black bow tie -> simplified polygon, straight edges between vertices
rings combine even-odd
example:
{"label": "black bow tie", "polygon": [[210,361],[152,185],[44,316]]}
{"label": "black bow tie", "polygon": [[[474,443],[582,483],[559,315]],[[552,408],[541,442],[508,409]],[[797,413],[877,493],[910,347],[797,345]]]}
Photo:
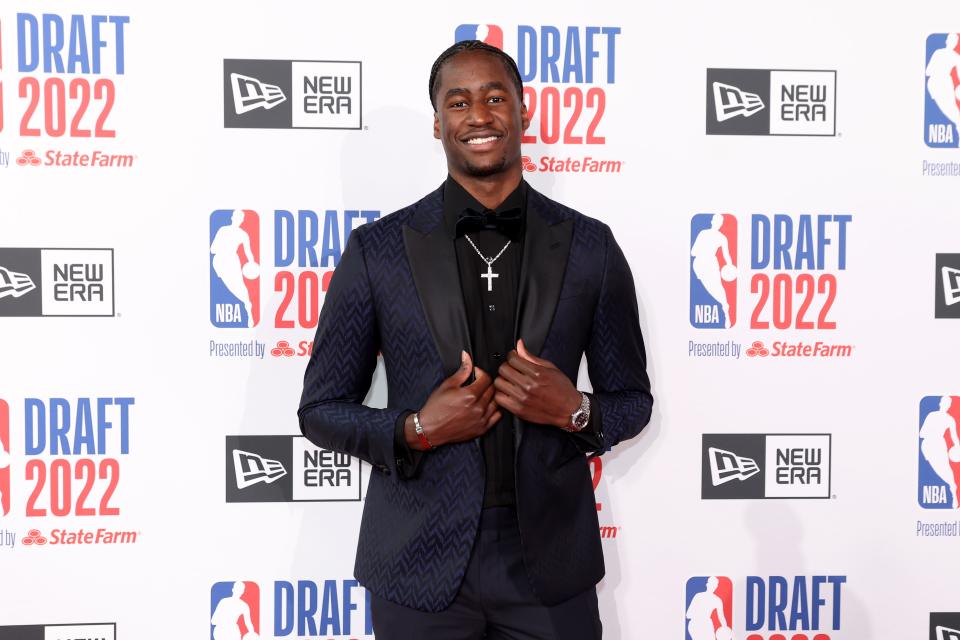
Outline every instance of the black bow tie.
{"label": "black bow tie", "polygon": [[523,226],[521,208],[512,208],[497,212],[489,209],[479,212],[471,208],[466,208],[459,216],[456,226],[456,237],[482,230],[495,230],[515,241],[520,240]]}

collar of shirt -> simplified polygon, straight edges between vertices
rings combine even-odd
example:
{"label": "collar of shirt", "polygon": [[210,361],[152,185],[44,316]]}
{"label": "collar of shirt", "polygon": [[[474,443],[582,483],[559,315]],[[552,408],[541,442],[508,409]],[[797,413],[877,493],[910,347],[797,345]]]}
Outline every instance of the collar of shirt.
{"label": "collar of shirt", "polygon": [[[467,208],[471,208],[477,211],[483,211],[487,208],[481,204],[455,180],[449,174],[443,186],[443,211],[445,228],[451,238],[456,238],[456,223],[461,213]],[[521,219],[525,221],[528,185],[522,178],[517,188],[506,197],[504,201],[493,210],[495,214],[510,209],[520,208],[521,212]]]}

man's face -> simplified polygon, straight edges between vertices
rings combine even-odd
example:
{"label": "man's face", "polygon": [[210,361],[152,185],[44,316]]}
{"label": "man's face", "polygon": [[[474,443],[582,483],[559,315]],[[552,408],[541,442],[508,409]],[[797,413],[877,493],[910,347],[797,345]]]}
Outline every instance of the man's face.
{"label": "man's face", "polygon": [[449,172],[455,177],[486,177],[520,167],[520,149],[522,132],[529,124],[526,109],[503,63],[492,54],[480,51],[467,51],[454,56],[440,70],[436,101],[437,107],[434,124],[434,137],[441,140],[447,159]]}

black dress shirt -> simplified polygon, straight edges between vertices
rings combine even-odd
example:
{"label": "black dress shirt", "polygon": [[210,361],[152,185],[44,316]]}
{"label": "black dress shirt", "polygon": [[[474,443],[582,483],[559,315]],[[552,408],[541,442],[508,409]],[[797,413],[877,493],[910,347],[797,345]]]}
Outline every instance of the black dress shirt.
{"label": "black dress shirt", "polygon": [[[513,239],[496,230],[487,229],[457,234],[457,221],[467,209],[477,212],[490,212],[452,178],[448,177],[444,186],[444,225],[454,243],[461,288],[469,329],[474,366],[482,369],[495,379],[509,352],[516,347],[515,320],[523,252],[523,226]],[[513,415],[501,407],[502,418],[479,439],[485,465],[485,480],[484,507],[515,505],[515,444]],[[412,450],[406,442],[404,427],[408,412],[398,418],[395,434],[395,452],[398,459],[398,469],[409,478],[415,473],[424,452]],[[521,222],[526,220],[527,184],[522,180],[518,186],[492,213],[499,214],[520,210]],[[585,436],[591,445],[598,440],[596,405],[592,404],[591,418],[586,428],[578,436]],[[490,266],[478,253],[488,258],[499,256]],[[495,277],[483,277],[492,271]]]}

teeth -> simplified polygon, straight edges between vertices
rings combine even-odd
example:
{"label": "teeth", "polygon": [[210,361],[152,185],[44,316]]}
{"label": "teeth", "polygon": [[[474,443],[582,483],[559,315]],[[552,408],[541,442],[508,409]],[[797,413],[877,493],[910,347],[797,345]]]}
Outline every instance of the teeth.
{"label": "teeth", "polygon": [[466,144],[477,145],[484,144],[496,140],[498,136],[489,136],[491,137],[469,139]]}

